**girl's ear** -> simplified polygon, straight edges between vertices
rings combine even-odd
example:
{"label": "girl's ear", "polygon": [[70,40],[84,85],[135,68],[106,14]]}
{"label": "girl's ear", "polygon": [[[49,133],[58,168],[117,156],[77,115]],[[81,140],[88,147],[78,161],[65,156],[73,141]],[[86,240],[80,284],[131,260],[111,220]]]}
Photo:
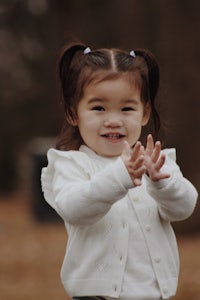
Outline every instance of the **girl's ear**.
{"label": "girl's ear", "polygon": [[77,126],[78,124],[78,122],[76,114],[74,111],[75,110],[69,109],[65,111],[66,118],[68,123],[73,126]]}
{"label": "girl's ear", "polygon": [[142,122],[142,126],[148,125],[147,124],[150,118],[151,112],[151,107],[150,102],[146,103],[144,106],[143,117]]}

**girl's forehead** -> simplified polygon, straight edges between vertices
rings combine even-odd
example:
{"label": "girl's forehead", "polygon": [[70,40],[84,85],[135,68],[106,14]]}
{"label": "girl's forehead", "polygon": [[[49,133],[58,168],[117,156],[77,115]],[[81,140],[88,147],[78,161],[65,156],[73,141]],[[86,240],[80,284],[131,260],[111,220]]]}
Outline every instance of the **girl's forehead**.
{"label": "girl's forehead", "polygon": [[112,80],[121,79],[122,79],[126,81],[130,84],[138,87],[139,89],[141,86],[141,82],[137,73],[135,72],[122,72],[106,71],[104,70],[100,72],[99,71],[92,73],[89,77],[88,75],[88,80],[86,80],[84,87],[84,88],[89,85],[91,84],[94,85],[105,81],[109,81],[112,82]]}
{"label": "girl's forehead", "polygon": [[108,77],[109,76],[102,78],[96,78],[88,84],[84,86],[82,96],[80,99],[103,99],[107,101],[111,99],[111,100],[115,99],[115,102],[121,102],[128,99],[130,100],[133,99],[138,99],[138,101],[141,101],[141,90],[133,79],[129,74],[120,74],[120,76]]}

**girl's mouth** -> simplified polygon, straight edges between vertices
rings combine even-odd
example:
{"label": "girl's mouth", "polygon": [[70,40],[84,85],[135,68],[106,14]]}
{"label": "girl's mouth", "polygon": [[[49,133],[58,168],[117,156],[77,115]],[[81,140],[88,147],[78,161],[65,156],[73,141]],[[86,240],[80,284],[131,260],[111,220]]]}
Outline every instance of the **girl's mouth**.
{"label": "girl's mouth", "polygon": [[118,133],[109,133],[101,135],[102,137],[113,140],[117,140],[121,139],[125,137],[125,135]]}

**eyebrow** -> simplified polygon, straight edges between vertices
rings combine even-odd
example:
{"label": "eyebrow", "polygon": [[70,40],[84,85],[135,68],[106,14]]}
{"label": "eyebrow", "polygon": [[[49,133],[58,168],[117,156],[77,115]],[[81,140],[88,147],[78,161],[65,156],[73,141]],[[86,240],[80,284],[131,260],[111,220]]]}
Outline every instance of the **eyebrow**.
{"label": "eyebrow", "polygon": [[127,104],[137,104],[140,102],[138,100],[134,99],[128,99],[126,100],[122,100],[122,103]]}
{"label": "eyebrow", "polygon": [[[103,103],[108,101],[106,99],[96,98],[91,98],[88,102],[88,104],[91,104],[99,102]],[[124,99],[126,100],[122,100],[121,103],[124,104],[138,104],[139,101],[135,99]]]}
{"label": "eyebrow", "polygon": [[106,102],[106,100],[98,98],[91,98],[88,102],[88,104],[92,104],[96,102]]}

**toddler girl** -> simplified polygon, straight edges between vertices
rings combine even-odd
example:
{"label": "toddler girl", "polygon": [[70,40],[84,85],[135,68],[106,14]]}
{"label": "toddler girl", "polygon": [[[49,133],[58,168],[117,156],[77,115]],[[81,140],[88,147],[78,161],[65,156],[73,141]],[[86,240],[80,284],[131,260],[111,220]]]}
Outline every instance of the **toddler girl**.
{"label": "toddler girl", "polygon": [[68,236],[67,248],[61,272],[62,282],[68,294],[75,299],[95,299],[148,300],[168,299],[176,293],[179,269],[179,258],[175,236],[170,223],[188,218],[193,212],[197,198],[197,192],[191,183],[184,178],[175,160],[175,149],[162,150],[160,141],[155,143],[151,134],[148,135],[145,147],[140,143],[142,127],[148,124],[150,119],[154,122],[156,133],[160,126],[160,118],[155,105],[155,100],[159,84],[159,67],[154,57],[148,50],[139,50],[128,52],[117,49],[105,49],[91,50],[82,44],[73,44],[64,49],[59,62],[59,75],[64,106],[65,118],[62,131],[57,144],[57,150],[51,148],[48,152],[48,166],[42,170],[42,186],[45,199],[64,220]]}

